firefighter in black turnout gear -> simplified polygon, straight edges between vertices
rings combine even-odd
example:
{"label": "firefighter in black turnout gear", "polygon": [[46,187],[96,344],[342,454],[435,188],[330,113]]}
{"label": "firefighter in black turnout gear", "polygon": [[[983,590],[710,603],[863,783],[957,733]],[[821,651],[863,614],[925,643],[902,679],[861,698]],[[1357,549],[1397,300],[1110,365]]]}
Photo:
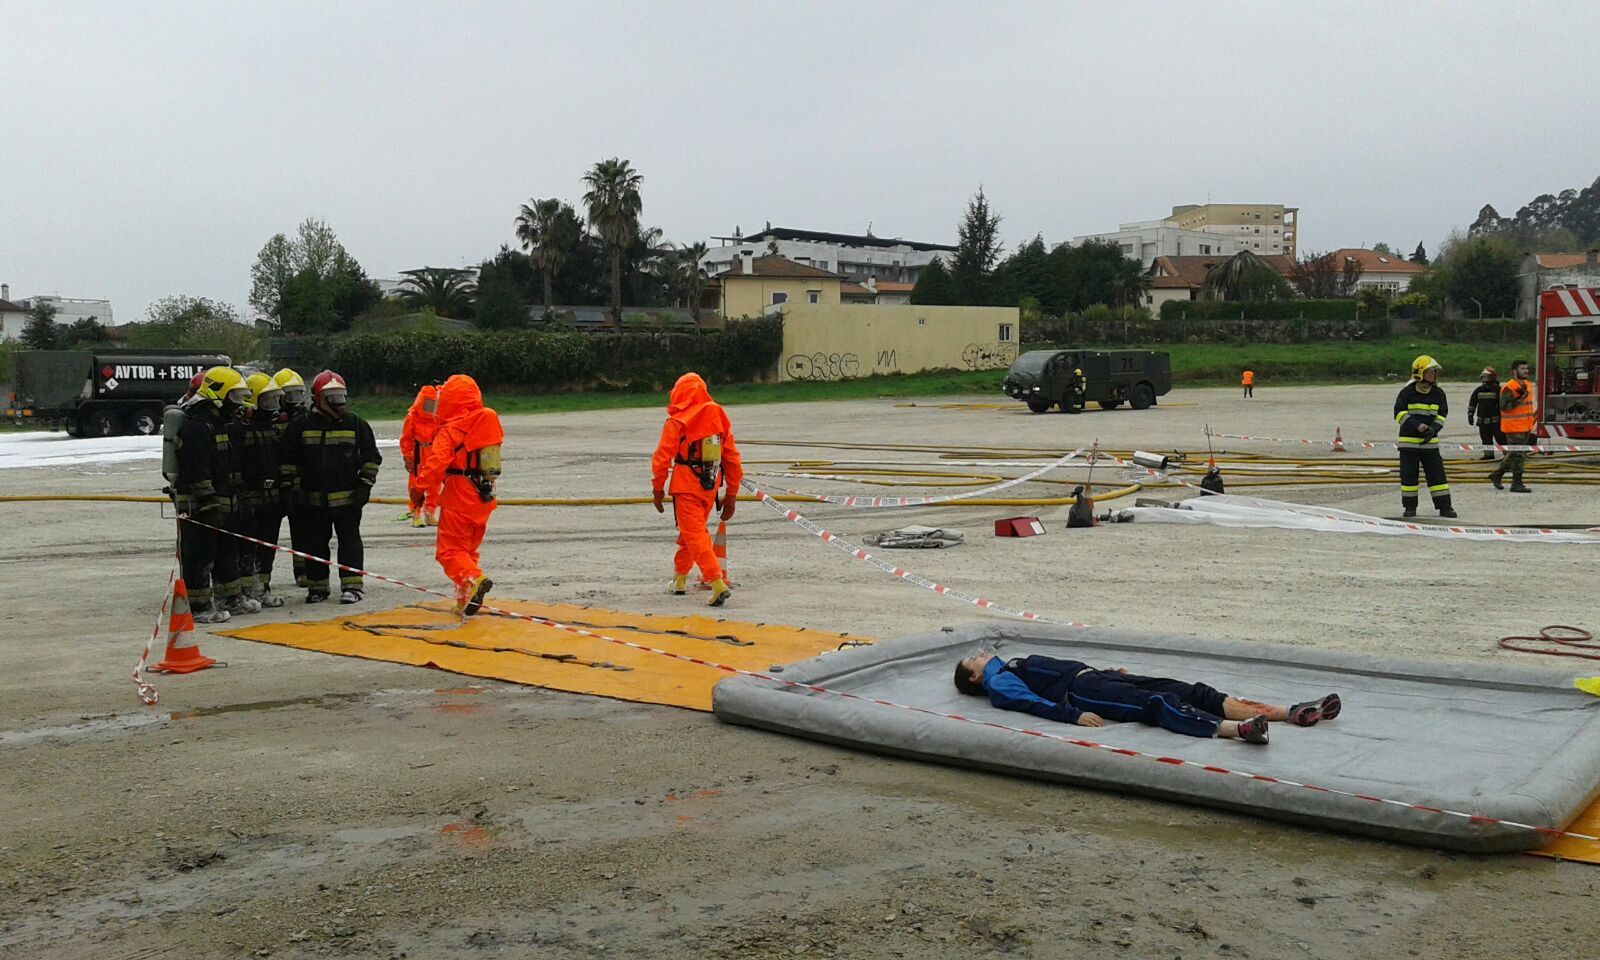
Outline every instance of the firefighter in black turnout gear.
{"label": "firefighter in black turnout gear", "polygon": [[[284,490],[281,476],[282,390],[270,376],[256,372],[245,379],[251,395],[251,403],[243,424],[243,486],[240,497],[250,536],[269,544],[276,544],[284,510]],[[245,594],[266,607],[281,607],[285,599],[271,590],[270,580],[276,549],[241,540],[241,579]]]}
{"label": "firefighter in black turnout gear", "polygon": [[[1485,366],[1480,376],[1480,384],[1469,397],[1468,423],[1478,425],[1481,444],[1487,446],[1493,444],[1505,445],[1507,436],[1501,431],[1500,385],[1495,368]],[[1481,460],[1495,460],[1496,456],[1494,450],[1484,450],[1481,456]]]}
{"label": "firefighter in black turnout gear", "polygon": [[[323,371],[312,381],[312,411],[291,421],[284,434],[284,475],[291,483],[293,500],[303,511],[305,545],[297,548],[315,557],[328,558],[332,538],[338,538],[338,563],[351,569],[340,570],[341,603],[358,603],[363,597],[363,577],[354,571],[364,567],[364,552],[360,528],[362,511],[376,481],[381,460],[371,426],[347,409],[348,393],[344,380],[331,371]],[[328,564],[307,560],[307,603],[322,602],[330,597]]]}
{"label": "firefighter in black turnout gear", "polygon": [[185,406],[176,441],[177,471],[171,487],[178,514],[201,522],[178,521],[180,563],[196,623],[225,623],[231,615],[260,612],[260,604],[244,595],[239,569],[240,541],[223,530],[242,530],[244,523],[239,496],[242,481],[241,458],[242,424],[239,418],[249,401],[249,392],[240,373],[228,367],[208,368],[194,397]]}
{"label": "firefighter in black turnout gear", "polygon": [[[273,376],[273,383],[282,389],[282,410],[277,419],[278,435],[281,442],[291,421],[311,411],[310,392],[303,378],[293,369],[284,367]],[[291,544],[296,551],[306,552],[305,511],[292,500],[290,477],[281,475],[282,512],[289,524]],[[297,554],[290,557],[296,585],[302,588],[307,588],[306,561]],[[272,530],[272,535],[261,538],[276,543],[282,526],[281,522]],[[270,562],[265,570],[270,580],[271,568]],[[280,461],[287,460],[280,454]]]}
{"label": "firefighter in black turnout gear", "polygon": [[1419,471],[1425,474],[1433,503],[1441,517],[1456,518],[1439,445],[1439,438],[1448,415],[1448,404],[1443,389],[1436,383],[1442,367],[1433,357],[1423,354],[1414,360],[1411,371],[1411,382],[1399,392],[1394,405],[1394,415],[1399,428],[1398,438],[1401,499],[1404,517],[1415,517],[1419,498]]}

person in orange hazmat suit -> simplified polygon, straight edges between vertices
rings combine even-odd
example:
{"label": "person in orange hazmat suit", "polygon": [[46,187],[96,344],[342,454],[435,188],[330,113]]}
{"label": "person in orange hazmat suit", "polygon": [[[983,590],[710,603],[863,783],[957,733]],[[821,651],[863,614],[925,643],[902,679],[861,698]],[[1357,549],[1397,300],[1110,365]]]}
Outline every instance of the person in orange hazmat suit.
{"label": "person in orange hazmat suit", "polygon": [[722,606],[731,595],[706,528],[711,510],[720,505],[722,520],[733,518],[743,470],[729,420],[722,407],[713,401],[701,376],[691,372],[680,377],[670,392],[666,420],[652,463],[652,488],[655,510],[664,512],[664,495],[670,490],[679,533],[671,593],[679,595],[685,593],[688,574],[696,564],[711,587],[710,606]]}
{"label": "person in orange hazmat suit", "polygon": [[454,374],[438,390],[436,433],[430,450],[417,475],[417,484],[430,496],[437,496],[440,512],[437,530],[436,557],[448,578],[455,584],[457,611],[469,616],[476,614],[494,583],[479,568],[479,551],[490,515],[497,506],[495,486],[501,471],[502,425],[495,411],[484,406],[478,385],[470,376]]}
{"label": "person in orange hazmat suit", "polygon": [[437,428],[436,410],[438,387],[434,384],[425,384],[420,389],[404,419],[399,443],[408,478],[409,510],[397,519],[410,521],[413,528],[438,523],[437,495],[429,499],[428,492],[418,482],[420,469],[427,456]]}

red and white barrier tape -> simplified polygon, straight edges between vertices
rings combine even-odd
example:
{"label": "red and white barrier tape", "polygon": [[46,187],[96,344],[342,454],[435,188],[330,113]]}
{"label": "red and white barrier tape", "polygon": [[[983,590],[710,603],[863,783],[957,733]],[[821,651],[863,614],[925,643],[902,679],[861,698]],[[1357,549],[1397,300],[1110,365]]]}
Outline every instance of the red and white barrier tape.
{"label": "red and white barrier tape", "polygon": [[[1248,772],[1176,757],[1153,754],[1074,737],[875,698],[793,680],[623,640],[529,614],[505,610],[484,603],[482,608],[498,615],[558,629],[583,637],[800,690],[1031,736],[1088,749],[1100,750],[1121,756],[1198,769],[1210,773],[1242,778],[1259,783],[1285,786],[1391,806],[1415,812],[1467,820],[1476,823],[1538,833],[1553,838],[1563,837],[1600,842],[1600,837],[1326,787],[1273,776]],[[252,543],[430,595],[453,600],[454,595],[310,555],[185,517],[181,519]],[[781,510],[770,498],[761,493],[762,501]]]}
{"label": "red and white barrier tape", "polygon": [[[984,496],[1030,481],[1075,459],[1083,452],[1082,447],[1029,473],[982,489],[955,494],[923,497],[868,497],[814,494],[768,484],[768,489],[789,495],[804,497],[817,502],[846,507],[867,508],[894,508],[931,505]],[[840,480],[852,480],[857,478],[839,477]],[[746,485],[749,489],[754,490],[753,486]]]}
{"label": "red and white barrier tape", "polygon": [[[1469,452],[1485,451],[1546,453],[1557,452],[1600,453],[1600,446],[1582,446],[1565,444],[1521,445],[1453,443],[1440,442],[1426,447],[1430,449]],[[1259,442],[1282,443],[1332,448],[1337,444],[1334,439],[1319,440],[1231,434],[1212,432],[1207,435],[1212,438]],[[1363,449],[1397,449],[1402,445],[1393,441],[1371,441],[1339,440],[1344,447],[1355,447]],[[1407,444],[1407,449],[1419,446]]]}
{"label": "red and white barrier tape", "polygon": [[1078,628],[1089,626],[1079,622],[1054,620],[1030,611],[1007,607],[989,599],[966,594],[876,557],[850,542],[824,529],[797,512],[779,503],[764,490],[746,480],[740,485],[790,522],[844,553],[886,574],[921,587],[932,592],[987,610],[991,610],[1021,620]]}
{"label": "red and white barrier tape", "polygon": [[[1230,497],[1264,509],[1274,509],[1318,519],[1377,528],[1385,528],[1415,532],[1441,537],[1452,535],[1477,539],[1487,536],[1501,538],[1510,541],[1535,541],[1546,537],[1565,541],[1571,538],[1571,532],[1544,528],[1509,528],[1426,525],[1353,514],[1340,515],[1312,506],[1305,506],[1244,496],[1230,495]],[[1105,457],[1131,470],[1208,494],[1199,485],[1176,476],[1125,461],[1101,451],[1098,456]]]}
{"label": "red and white barrier tape", "polygon": [[179,560],[175,555],[173,566],[170,572],[157,622],[133,671],[132,679],[140,700],[147,705],[155,705],[159,699],[159,694],[154,685],[144,678],[143,672],[147,666],[152,647],[157,641],[163,628],[168,623],[168,613],[173,595],[173,587],[177,577],[179,566]]}

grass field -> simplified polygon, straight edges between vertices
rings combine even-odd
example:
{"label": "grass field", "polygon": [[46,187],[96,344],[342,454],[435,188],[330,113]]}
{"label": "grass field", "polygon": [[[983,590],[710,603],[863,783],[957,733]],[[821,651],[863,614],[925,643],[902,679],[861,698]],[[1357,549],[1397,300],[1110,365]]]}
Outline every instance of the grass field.
{"label": "grass field", "polygon": [[[1233,385],[1246,365],[1255,371],[1259,387],[1292,384],[1377,382],[1407,377],[1411,360],[1420,353],[1430,353],[1445,367],[1445,381],[1474,381],[1485,364],[1505,371],[1513,358],[1504,344],[1446,344],[1410,339],[1377,342],[1243,345],[1205,343],[1150,346],[1171,353],[1175,383],[1192,386]],[[814,383],[712,385],[717,401],[727,405],[883,398],[976,395],[997,398],[1004,371],[945,371]],[[501,413],[538,413],[660,406],[664,399],[661,393],[594,392],[551,394],[490,394],[486,401]],[[377,419],[401,417],[412,398],[399,396],[358,396],[356,407],[366,417]],[[1519,356],[1527,356],[1532,348],[1524,345]]]}

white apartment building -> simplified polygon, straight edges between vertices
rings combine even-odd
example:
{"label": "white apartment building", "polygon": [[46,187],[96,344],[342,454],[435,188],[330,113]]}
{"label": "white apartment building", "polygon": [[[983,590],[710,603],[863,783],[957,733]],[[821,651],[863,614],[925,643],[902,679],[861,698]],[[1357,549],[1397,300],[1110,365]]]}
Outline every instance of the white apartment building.
{"label": "white apartment building", "polygon": [[1092,240],[1118,244],[1125,256],[1139,260],[1142,269],[1148,269],[1157,258],[1165,256],[1229,256],[1244,249],[1251,249],[1232,237],[1196,230],[1180,228],[1170,219],[1121,224],[1117,232],[1074,236],[1072,243],[1076,245]]}
{"label": "white apartment building", "polygon": [[778,256],[797,263],[840,274],[848,281],[863,283],[870,278],[881,283],[914,284],[923,268],[936,259],[948,259],[956,247],[949,245],[885,238],[776,227],[745,237],[715,237],[724,244],[710,249],[700,263],[709,277],[731,270],[745,253],[758,257],[770,254],[775,244]]}
{"label": "white apartment building", "polygon": [[1292,258],[1297,255],[1296,236],[1299,209],[1276,204],[1209,204],[1173,207],[1171,216],[1158,220],[1121,224],[1118,231],[1078,236],[1073,239],[1074,244],[1095,240],[1117,243],[1128,257],[1138,259],[1143,268],[1148,269],[1156,258],[1164,256],[1228,256],[1246,250],[1261,256],[1284,254]]}
{"label": "white apartment building", "polygon": [[15,301],[11,301],[9,284],[0,284],[0,339],[13,340],[20,338],[27,321],[29,312],[38,304],[48,303],[56,307],[55,322],[58,326],[68,326],[81,319],[94,319],[106,328],[113,324],[112,308],[109,300],[69,298],[52,295],[43,295]]}

